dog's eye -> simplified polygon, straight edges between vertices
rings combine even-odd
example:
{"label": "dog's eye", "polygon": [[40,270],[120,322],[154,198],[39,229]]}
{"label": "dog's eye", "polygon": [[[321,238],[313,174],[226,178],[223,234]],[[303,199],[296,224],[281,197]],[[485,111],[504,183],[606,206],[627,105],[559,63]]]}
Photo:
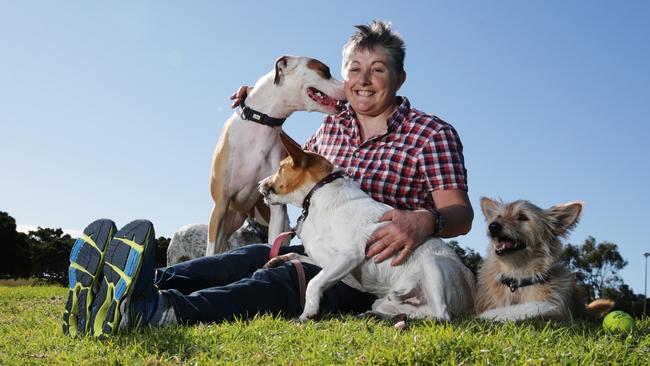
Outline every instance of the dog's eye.
{"label": "dog's eye", "polygon": [[518,221],[528,221],[529,219],[526,215],[522,214],[519,214],[517,218]]}

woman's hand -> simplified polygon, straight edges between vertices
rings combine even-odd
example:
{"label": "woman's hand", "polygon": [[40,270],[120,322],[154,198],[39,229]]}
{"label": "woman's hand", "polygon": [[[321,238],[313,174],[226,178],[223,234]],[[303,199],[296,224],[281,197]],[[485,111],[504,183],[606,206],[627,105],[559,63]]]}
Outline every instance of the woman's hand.
{"label": "woman's hand", "polygon": [[235,108],[240,105],[240,102],[246,98],[248,94],[252,91],[253,87],[243,85],[245,86],[240,86],[238,90],[233,94],[229,98],[234,101],[231,105],[231,108]]}
{"label": "woman's hand", "polygon": [[[394,267],[404,262],[415,249],[433,234],[436,222],[432,212],[425,210],[408,211],[393,209],[380,217],[378,221],[391,221],[388,224],[376,230],[368,242],[368,250],[365,258],[373,258],[378,263],[398,253],[391,263]],[[436,236],[448,238],[466,234],[470,231],[473,218],[473,210],[466,191],[458,190],[443,190],[432,192],[432,197],[439,213],[444,217],[445,226]]]}
{"label": "woman's hand", "polygon": [[365,258],[370,258],[374,257],[375,262],[379,263],[392,256],[398,254],[391,262],[391,266],[397,266],[405,262],[415,249],[421,244],[433,233],[434,223],[434,215],[430,212],[426,210],[409,211],[394,209],[383,214],[378,220],[378,222],[390,222],[375,231],[368,242],[369,247]]}

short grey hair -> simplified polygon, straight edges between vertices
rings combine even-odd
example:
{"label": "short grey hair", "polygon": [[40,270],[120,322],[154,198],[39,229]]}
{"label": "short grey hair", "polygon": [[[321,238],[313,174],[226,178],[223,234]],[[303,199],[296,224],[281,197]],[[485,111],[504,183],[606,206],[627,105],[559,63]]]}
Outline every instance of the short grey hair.
{"label": "short grey hair", "polygon": [[342,74],[345,78],[346,73],[346,69],[350,61],[349,58],[353,52],[361,50],[371,50],[380,45],[389,55],[393,69],[398,76],[404,72],[405,47],[403,39],[399,33],[392,31],[390,21],[374,20],[367,25],[356,25],[357,32],[351,36],[343,47],[342,58]]}

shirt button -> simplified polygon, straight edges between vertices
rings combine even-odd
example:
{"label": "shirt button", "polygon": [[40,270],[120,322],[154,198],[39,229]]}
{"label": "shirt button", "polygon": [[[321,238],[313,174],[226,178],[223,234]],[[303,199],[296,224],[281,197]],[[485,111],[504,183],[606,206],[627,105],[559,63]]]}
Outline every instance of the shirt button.
{"label": "shirt button", "polygon": [[360,154],[358,153],[360,152],[356,152],[355,151],[354,156],[358,158]]}

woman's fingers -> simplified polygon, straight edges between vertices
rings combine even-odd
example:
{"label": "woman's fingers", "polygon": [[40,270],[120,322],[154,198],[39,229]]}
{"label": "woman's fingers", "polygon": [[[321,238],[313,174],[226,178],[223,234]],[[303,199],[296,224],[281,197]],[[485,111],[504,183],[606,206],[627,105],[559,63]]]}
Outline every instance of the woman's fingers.
{"label": "woman's fingers", "polygon": [[375,263],[379,263],[391,257],[392,257],[401,251],[404,246],[404,244],[399,242],[394,242],[384,248],[381,252],[374,257],[374,259]]}
{"label": "woman's fingers", "polygon": [[246,86],[240,86],[237,91],[230,96],[230,99],[234,101],[231,105],[231,108],[235,108],[241,104],[241,101],[245,99],[254,87]]}
{"label": "woman's fingers", "polygon": [[393,235],[389,233],[384,233],[384,236],[379,236],[383,233],[374,233],[378,236],[381,238],[375,240],[370,246],[367,251],[366,258],[370,259],[371,257],[377,264],[397,254],[406,246],[406,242]]}
{"label": "woman's fingers", "polygon": [[412,253],[414,251],[410,248],[406,246],[405,246],[400,250],[399,254],[391,263],[392,266],[397,266],[405,262],[409,257]]}
{"label": "woman's fingers", "polygon": [[371,242],[369,242],[369,247],[366,254],[366,258],[371,258],[380,253],[387,248],[390,243],[390,238],[386,237],[386,239],[378,239]]}

